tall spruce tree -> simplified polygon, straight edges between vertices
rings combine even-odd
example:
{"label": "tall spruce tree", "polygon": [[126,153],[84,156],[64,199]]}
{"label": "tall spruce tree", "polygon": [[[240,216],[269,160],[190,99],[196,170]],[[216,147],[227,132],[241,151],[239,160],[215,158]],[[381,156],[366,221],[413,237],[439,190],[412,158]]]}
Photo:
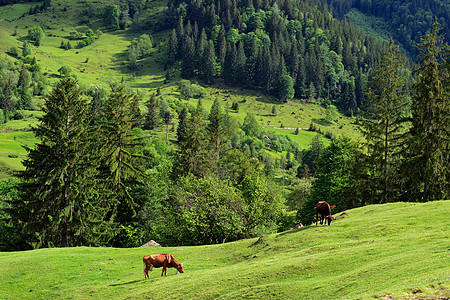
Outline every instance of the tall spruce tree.
{"label": "tall spruce tree", "polygon": [[168,58],[170,63],[171,63],[175,62],[177,57],[178,57],[178,40],[175,29],[172,29],[171,34],[169,40]]}
{"label": "tall spruce tree", "polygon": [[227,51],[227,46],[226,39],[225,35],[226,35],[225,29],[223,23],[220,28],[217,40],[217,52],[216,50],[218,60],[223,70],[224,67],[225,59]]}
{"label": "tall spruce tree", "polygon": [[172,176],[174,179],[191,174],[198,177],[202,177],[206,175],[208,171],[207,160],[207,153],[206,124],[204,119],[202,102],[199,100],[195,111],[191,115],[186,125],[186,139],[181,142],[178,150],[175,156],[175,163],[174,163]]}
{"label": "tall spruce tree", "polygon": [[187,36],[184,40],[181,70],[181,74],[183,78],[192,78],[195,74],[195,48],[194,43],[191,37]]}
{"label": "tall spruce tree", "polygon": [[113,213],[118,215],[119,221],[128,221],[130,217],[135,215],[137,204],[130,192],[132,188],[139,185],[141,179],[145,178],[142,168],[145,157],[138,153],[144,144],[143,137],[138,137],[132,129],[136,121],[133,106],[134,95],[127,94],[122,86],[118,86],[112,93],[108,99],[104,112],[104,117],[99,129],[100,135],[101,151],[103,159],[103,173],[105,188],[110,191],[113,198],[117,204]]}
{"label": "tall spruce tree", "polygon": [[180,113],[178,118],[179,120],[177,130],[177,139],[179,144],[181,144],[183,142],[187,139],[186,131],[187,129],[186,128],[188,120],[188,112],[185,106]]}
{"label": "tall spruce tree", "polygon": [[449,195],[449,182],[450,162],[449,140],[450,118],[449,69],[450,49],[448,45],[443,43],[443,36],[439,34],[441,27],[439,23],[435,22],[432,33],[423,36],[417,48],[420,53],[420,65],[417,71],[417,81],[413,88],[415,92],[411,108],[412,112],[411,147],[411,164],[407,167],[408,173],[412,175],[410,179],[410,185],[416,188],[411,195],[420,201],[447,199]]}
{"label": "tall spruce tree", "polygon": [[106,230],[108,222],[106,215],[109,211],[109,204],[99,196],[95,187],[96,181],[96,172],[95,157],[90,152],[90,145],[88,127],[88,106],[86,100],[81,97],[77,82],[71,78],[64,78],[57,84],[55,88],[46,99],[43,109],[44,114],[40,119],[39,125],[33,129],[40,142],[32,149],[28,147],[29,156],[24,162],[25,170],[18,175],[23,181],[20,187],[21,201],[15,205],[15,212],[14,217],[25,223],[26,237],[34,247],[58,246],[63,247],[94,244],[98,244],[99,239],[108,239],[112,231]]}
{"label": "tall spruce tree", "polygon": [[402,76],[402,71],[404,67],[401,54],[398,46],[394,45],[392,38],[388,47],[381,59],[380,67],[373,76],[368,90],[366,106],[363,112],[365,118],[361,123],[360,129],[365,137],[365,143],[368,150],[368,160],[373,170],[367,184],[372,186],[371,190],[375,193],[372,197],[377,202],[384,203],[398,200],[399,195],[401,191],[399,183],[399,177],[398,168],[400,164],[401,153],[404,149],[405,141],[405,134],[407,130],[405,122],[405,115],[408,103],[408,94],[404,87],[404,82]]}
{"label": "tall spruce tree", "polygon": [[203,59],[202,66],[203,64],[202,73],[204,80],[208,83],[212,83],[214,78],[213,78],[215,74],[215,60],[214,43],[211,41],[209,41],[204,53]]}
{"label": "tall spruce tree", "polygon": [[209,139],[209,147],[211,151],[209,156],[210,160],[210,165],[214,174],[218,171],[218,162],[224,151],[224,147],[227,140],[226,137],[227,131],[226,131],[224,122],[225,120],[225,115],[222,109],[220,101],[216,98],[211,108],[209,119],[209,125],[208,123],[207,128]]}
{"label": "tall spruce tree", "polygon": [[158,127],[160,122],[160,118],[159,107],[157,99],[155,94],[153,94],[147,102],[146,104],[147,108],[147,113],[145,116],[144,125],[144,129],[151,130],[152,130]]}

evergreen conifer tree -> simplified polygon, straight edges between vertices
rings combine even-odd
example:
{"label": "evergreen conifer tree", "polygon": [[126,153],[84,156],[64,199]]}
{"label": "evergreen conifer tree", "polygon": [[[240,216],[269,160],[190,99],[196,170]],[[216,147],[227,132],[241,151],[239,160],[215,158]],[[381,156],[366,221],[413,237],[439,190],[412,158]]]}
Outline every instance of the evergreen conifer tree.
{"label": "evergreen conifer tree", "polygon": [[179,144],[183,143],[187,138],[186,133],[187,128],[186,128],[188,120],[188,112],[185,106],[180,113],[179,116],[179,121],[177,129],[177,139]]}
{"label": "evergreen conifer tree", "polygon": [[226,131],[224,122],[225,120],[225,115],[222,109],[220,101],[216,98],[211,109],[209,117],[209,122],[207,127],[210,147],[210,165],[213,173],[217,173],[219,167],[218,164],[219,160],[223,153],[226,141]]}
{"label": "evergreen conifer tree", "polygon": [[399,47],[394,45],[392,38],[388,47],[381,60],[380,69],[376,71],[370,83],[365,110],[363,111],[365,118],[361,123],[361,130],[366,139],[366,144],[368,151],[368,158],[369,164],[374,168],[371,176],[366,184],[371,186],[370,190],[374,192],[373,199],[378,199],[376,202],[384,203],[398,200],[400,192],[399,177],[398,168],[400,164],[401,154],[404,149],[405,135],[406,130],[405,125],[405,113],[408,102],[408,94],[404,87],[404,82],[402,76],[402,71],[404,67],[401,55],[399,51]]}
{"label": "evergreen conifer tree", "polygon": [[173,168],[172,178],[176,179],[182,176],[192,174],[197,177],[202,177],[208,174],[207,156],[208,158],[207,152],[206,125],[203,114],[203,107],[200,99],[195,110],[186,124],[186,139],[181,142],[178,150],[175,156],[175,160]]}
{"label": "evergreen conifer tree", "polygon": [[413,198],[424,201],[447,199],[449,195],[450,155],[449,146],[450,114],[449,71],[450,49],[448,45],[443,43],[443,37],[439,33],[441,26],[438,22],[434,23],[432,33],[425,35],[417,47],[420,53],[420,65],[417,71],[417,81],[414,87],[415,92],[412,103],[412,114],[411,143],[410,147],[411,153],[410,164],[406,167],[408,174],[412,175],[410,179],[410,185],[416,187],[412,194]]}
{"label": "evergreen conifer tree", "polygon": [[105,186],[111,193],[110,195],[117,205],[113,214],[118,216],[119,221],[127,221],[136,214],[137,203],[130,192],[132,188],[140,184],[140,180],[145,177],[141,167],[145,157],[139,154],[139,150],[144,144],[143,137],[138,137],[132,129],[136,121],[134,109],[134,95],[127,94],[122,86],[118,86],[112,93],[108,99],[103,113],[104,117],[99,128],[100,135],[101,151],[103,159],[102,162],[106,169],[103,174]]}
{"label": "evergreen conifer tree", "polygon": [[150,98],[148,102],[146,103],[147,109],[147,113],[145,116],[144,125],[144,129],[151,130],[157,128],[160,122],[158,104],[155,94],[153,94]]}
{"label": "evergreen conifer tree", "polygon": [[21,203],[15,207],[18,219],[25,223],[25,229],[29,235],[29,241],[35,247],[59,246],[63,247],[83,245],[98,245],[100,240],[109,240],[114,232],[106,230],[110,221],[107,216],[110,208],[110,203],[99,196],[96,184],[96,156],[91,152],[88,125],[87,113],[88,107],[86,100],[80,96],[80,90],[75,80],[71,78],[64,78],[56,86],[46,100],[43,109],[44,114],[34,132],[40,141],[34,149],[28,148],[29,156],[24,162],[25,170],[19,173],[19,177],[24,181],[20,187]]}
{"label": "evergreen conifer tree", "polygon": [[187,78],[188,79],[193,77],[195,73],[195,49],[193,41],[191,37],[187,36],[185,39],[184,47],[183,48],[182,67],[181,74],[183,78]]}
{"label": "evergreen conifer tree", "polygon": [[203,68],[202,72],[204,80],[208,83],[212,83],[213,82],[213,78],[215,74],[215,56],[214,43],[211,41],[209,41],[205,51],[204,53],[203,62]]}

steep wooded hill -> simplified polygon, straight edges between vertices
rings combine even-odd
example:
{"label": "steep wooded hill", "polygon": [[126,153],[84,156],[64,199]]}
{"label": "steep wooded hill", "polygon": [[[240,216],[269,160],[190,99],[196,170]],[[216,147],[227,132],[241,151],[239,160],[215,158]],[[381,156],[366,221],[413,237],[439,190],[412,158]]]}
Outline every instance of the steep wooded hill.
{"label": "steep wooded hill", "polygon": [[412,54],[416,54],[414,47],[420,40],[423,35],[430,31],[432,24],[437,20],[442,25],[443,29],[441,33],[445,35],[446,41],[450,41],[450,2],[445,0],[348,0],[322,0],[328,4],[334,15],[342,19],[351,10],[355,8],[367,16],[371,16],[381,18],[385,23],[383,28],[375,28],[375,30],[389,30],[393,37],[402,44],[405,49]]}
{"label": "steep wooded hill", "polygon": [[181,61],[181,73],[184,78],[199,76],[209,83],[215,75],[231,85],[261,89],[284,100],[294,97],[299,98],[320,99],[326,103],[333,101],[342,109],[350,113],[355,111],[361,106],[364,96],[364,88],[369,72],[377,65],[382,46],[372,38],[365,35],[345,20],[341,21],[333,18],[325,5],[317,5],[316,1],[307,1],[297,2],[289,0],[244,1],[240,0],[194,1],[172,0],[168,2],[167,23],[173,25],[169,46],[170,62]]}

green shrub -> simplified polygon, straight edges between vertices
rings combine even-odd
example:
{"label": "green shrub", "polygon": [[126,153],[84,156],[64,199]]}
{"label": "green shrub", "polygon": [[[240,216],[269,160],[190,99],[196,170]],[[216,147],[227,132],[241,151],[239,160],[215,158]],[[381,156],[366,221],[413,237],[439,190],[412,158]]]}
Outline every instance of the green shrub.
{"label": "green shrub", "polygon": [[32,52],[31,46],[26,42],[24,42],[23,45],[23,50],[22,48],[23,53],[22,54],[24,57],[31,56]]}
{"label": "green shrub", "polygon": [[10,54],[15,57],[18,57],[19,53],[19,49],[15,46],[12,46],[9,51]]}

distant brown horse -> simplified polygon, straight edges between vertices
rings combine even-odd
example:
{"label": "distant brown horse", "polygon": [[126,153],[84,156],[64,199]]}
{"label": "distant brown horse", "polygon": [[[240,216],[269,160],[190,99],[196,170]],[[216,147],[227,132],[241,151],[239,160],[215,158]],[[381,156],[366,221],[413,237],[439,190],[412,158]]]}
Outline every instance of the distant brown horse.
{"label": "distant brown horse", "polygon": [[144,273],[146,279],[149,279],[148,271],[152,271],[153,267],[157,268],[162,267],[163,267],[162,273],[161,276],[166,275],[167,269],[172,267],[177,269],[180,273],[184,273],[184,271],[182,263],[178,263],[171,254],[163,253],[161,254],[147,255],[143,257],[143,261],[145,265]]}
{"label": "distant brown horse", "polygon": [[326,217],[328,224],[329,225],[330,225],[332,220],[336,220],[335,219],[331,214],[331,209],[337,207],[334,205],[330,206],[327,202],[323,201],[319,201],[316,206],[316,225],[318,225],[319,217],[320,219],[320,224],[323,225],[323,222]]}

